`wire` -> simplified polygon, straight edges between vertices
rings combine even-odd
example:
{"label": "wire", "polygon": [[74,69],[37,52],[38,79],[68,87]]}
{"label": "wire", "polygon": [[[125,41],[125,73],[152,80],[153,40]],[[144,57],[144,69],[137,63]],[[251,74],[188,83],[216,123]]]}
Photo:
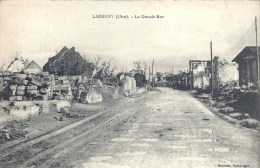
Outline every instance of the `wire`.
{"label": "wire", "polygon": [[241,39],[224,55],[228,55],[232,54],[233,57],[237,52],[242,50],[244,48],[247,43],[250,38],[251,40],[252,33],[253,35],[254,25],[253,27],[254,23],[253,21],[247,30],[243,35]]}

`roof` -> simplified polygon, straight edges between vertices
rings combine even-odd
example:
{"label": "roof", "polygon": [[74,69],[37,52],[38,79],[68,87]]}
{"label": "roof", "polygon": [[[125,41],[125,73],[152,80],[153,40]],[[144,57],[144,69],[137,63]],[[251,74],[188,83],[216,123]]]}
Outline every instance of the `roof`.
{"label": "roof", "polygon": [[[257,50],[256,46],[247,46],[231,61],[233,62],[237,62],[243,58],[244,57],[248,55],[249,54],[254,57],[256,57],[256,48]],[[260,51],[260,47],[258,47],[259,53]]]}
{"label": "roof", "polygon": [[47,63],[46,62],[45,66],[50,66],[53,62],[61,57],[70,50],[65,46],[64,46],[60,52],[54,56],[50,58],[49,59]]}
{"label": "roof", "polygon": [[31,61],[29,64],[24,67],[24,70],[29,69],[42,69],[35,61]]}

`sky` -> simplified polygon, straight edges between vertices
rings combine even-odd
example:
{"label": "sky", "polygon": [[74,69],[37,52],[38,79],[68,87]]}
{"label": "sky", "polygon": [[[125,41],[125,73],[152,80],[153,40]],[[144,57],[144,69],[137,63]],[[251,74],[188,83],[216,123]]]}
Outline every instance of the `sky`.
{"label": "sky", "polygon": [[[238,1],[234,2],[214,1],[145,1],[111,1],[107,2],[103,1],[32,1],[26,0],[22,2],[14,0],[1,0],[0,5],[0,62],[7,63],[13,52],[19,52],[21,56],[30,60],[35,60],[41,67],[47,62],[48,58],[54,56],[56,52],[60,50],[65,46],[69,48],[73,47],[83,55],[95,56],[96,55],[113,57],[119,70],[133,69],[133,61],[146,61],[149,66],[154,58],[155,62],[154,67],[156,71],[167,72],[173,70],[175,72],[188,69],[188,60],[195,59],[210,60],[210,40],[213,44],[213,55],[231,61],[239,51],[241,51],[245,45],[255,45],[254,19],[257,15],[259,26],[260,18],[260,1]],[[93,15],[100,15],[128,15],[130,19],[121,19],[93,18]],[[148,16],[155,15],[159,15],[165,17],[160,19],[147,19],[143,18],[135,19],[135,15],[138,16],[144,15]]]}

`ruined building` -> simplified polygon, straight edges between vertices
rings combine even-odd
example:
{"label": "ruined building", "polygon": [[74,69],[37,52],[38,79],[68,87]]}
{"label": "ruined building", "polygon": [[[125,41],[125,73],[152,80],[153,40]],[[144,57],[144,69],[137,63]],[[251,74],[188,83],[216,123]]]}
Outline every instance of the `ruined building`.
{"label": "ruined building", "polygon": [[87,75],[91,74],[91,64],[88,62],[81,56],[79,52],[75,51],[75,48],[73,47],[70,49],[69,49],[65,46],[63,49],[54,56],[50,58],[49,58],[48,62],[44,65],[43,70],[49,72],[50,74],[63,75],[71,75],[69,76],[76,75],[80,75],[85,74]]}

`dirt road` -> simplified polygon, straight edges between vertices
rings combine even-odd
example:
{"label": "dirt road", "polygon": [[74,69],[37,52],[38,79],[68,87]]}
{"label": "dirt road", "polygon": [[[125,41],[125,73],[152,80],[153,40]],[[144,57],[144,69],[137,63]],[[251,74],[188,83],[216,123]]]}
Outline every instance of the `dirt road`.
{"label": "dirt road", "polygon": [[167,88],[160,88],[159,92],[150,92],[139,97],[126,99],[124,103],[107,110],[104,114],[74,129],[68,131],[58,136],[43,140],[34,144],[25,145],[17,150],[11,149],[10,154],[0,158],[0,167],[68,167],[91,168],[181,168],[204,168],[227,167],[242,167],[259,168],[259,160],[259,133],[253,131],[248,129],[232,125],[221,119],[215,115],[202,104],[188,93]]}

